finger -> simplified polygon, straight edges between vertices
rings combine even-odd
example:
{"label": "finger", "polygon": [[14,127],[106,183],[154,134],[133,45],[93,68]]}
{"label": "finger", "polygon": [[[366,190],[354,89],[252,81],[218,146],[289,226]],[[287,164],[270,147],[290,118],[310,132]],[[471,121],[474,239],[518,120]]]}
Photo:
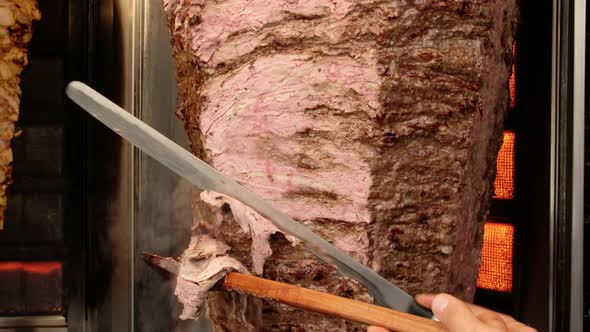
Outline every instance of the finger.
{"label": "finger", "polygon": [[537,330],[520,322],[516,320],[512,317],[508,315],[500,313],[495,312],[491,310],[472,304],[468,304],[470,309],[480,320],[485,321],[485,317],[484,316],[494,314],[500,317],[503,321],[506,327],[507,331],[516,332],[538,332]]}
{"label": "finger", "polygon": [[517,321],[515,321],[511,323],[507,323],[508,329],[508,331],[515,332],[538,332],[537,330],[531,327]]}
{"label": "finger", "polygon": [[500,316],[504,321],[509,322],[515,321],[515,319],[507,315],[482,307],[479,306],[474,304],[469,303],[468,305],[470,310],[477,316],[486,314],[492,312]]}
{"label": "finger", "polygon": [[370,326],[369,328],[368,326],[367,332],[389,332],[389,331],[385,329],[380,327]]}
{"label": "finger", "polygon": [[432,302],[432,301],[436,295],[437,294],[417,294],[415,298],[417,303],[422,306],[426,308],[431,308]]}
{"label": "finger", "polygon": [[500,331],[508,331],[508,329],[507,325],[500,315],[494,312],[490,311],[477,316],[478,319],[489,327],[492,327]]}
{"label": "finger", "polygon": [[[474,304],[466,304],[467,306],[479,320],[483,321],[490,325],[490,327],[516,332],[538,332],[533,328],[528,326],[517,321],[511,316],[493,311]],[[415,298],[417,303],[427,308],[431,308],[433,299],[435,298],[436,294],[418,294]],[[496,320],[499,317],[501,321]]]}
{"label": "finger", "polygon": [[514,318],[508,315],[492,311],[492,310],[476,305],[472,304],[468,304],[468,306],[473,313],[478,317],[486,314],[493,313],[501,317],[505,324],[508,325],[514,322],[517,322]]}
{"label": "finger", "polygon": [[460,332],[472,332],[482,328],[482,324],[465,303],[450,295],[446,294],[438,294],[432,301],[432,306],[431,308],[433,312],[443,325],[447,331]]}

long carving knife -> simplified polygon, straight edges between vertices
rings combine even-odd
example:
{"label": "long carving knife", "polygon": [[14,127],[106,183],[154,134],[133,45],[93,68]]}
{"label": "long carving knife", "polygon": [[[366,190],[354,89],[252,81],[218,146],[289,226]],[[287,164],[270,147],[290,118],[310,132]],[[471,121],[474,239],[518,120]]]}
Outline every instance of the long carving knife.
{"label": "long carving knife", "polygon": [[240,201],[254,210],[267,219],[283,232],[299,238],[308,250],[324,261],[335,265],[340,272],[356,280],[364,286],[377,304],[397,310],[428,318],[433,318],[432,312],[418,305],[411,296],[372,270],[356,261],[348,255],[271,205],[262,198],[221,173],[152,128],[88,86],[80,82],[71,82],[65,90],[68,97],[101,122],[125,139],[200,189],[213,191],[227,195]]}

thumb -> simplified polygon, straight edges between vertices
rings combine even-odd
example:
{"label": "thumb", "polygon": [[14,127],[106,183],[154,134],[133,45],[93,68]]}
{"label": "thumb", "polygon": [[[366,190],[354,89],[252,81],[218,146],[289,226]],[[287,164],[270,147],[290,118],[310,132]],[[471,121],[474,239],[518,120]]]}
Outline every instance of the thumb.
{"label": "thumb", "polygon": [[470,332],[475,331],[479,328],[481,328],[481,323],[465,303],[452,296],[445,294],[440,294],[435,296],[432,302],[432,310],[435,315],[443,325],[447,331],[460,332]]}

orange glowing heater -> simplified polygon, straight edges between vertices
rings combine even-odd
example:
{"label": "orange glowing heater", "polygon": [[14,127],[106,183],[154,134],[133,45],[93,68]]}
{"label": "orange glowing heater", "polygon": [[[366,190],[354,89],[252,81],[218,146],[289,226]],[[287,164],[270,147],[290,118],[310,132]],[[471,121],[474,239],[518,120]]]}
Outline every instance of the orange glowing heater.
{"label": "orange glowing heater", "polygon": [[512,278],[514,226],[510,224],[489,222],[484,225],[484,241],[481,256],[481,262],[477,285],[479,288],[501,292],[511,292],[513,283]]}
{"label": "orange glowing heater", "polygon": [[32,262],[10,261],[4,261],[0,263],[0,278],[2,282],[0,285],[0,315],[41,314],[39,315],[54,314],[59,314],[63,311],[62,294],[62,262]]}
{"label": "orange glowing heater", "polygon": [[516,105],[516,74],[515,70],[516,64],[516,42],[514,42],[512,51],[513,53],[513,63],[511,69],[511,73],[509,81],[510,106],[510,109],[513,109]]}
{"label": "orange glowing heater", "polygon": [[511,131],[505,131],[503,137],[503,143],[497,156],[497,174],[494,183],[495,193],[493,198],[498,199],[512,199],[514,195],[514,156],[515,134]]}

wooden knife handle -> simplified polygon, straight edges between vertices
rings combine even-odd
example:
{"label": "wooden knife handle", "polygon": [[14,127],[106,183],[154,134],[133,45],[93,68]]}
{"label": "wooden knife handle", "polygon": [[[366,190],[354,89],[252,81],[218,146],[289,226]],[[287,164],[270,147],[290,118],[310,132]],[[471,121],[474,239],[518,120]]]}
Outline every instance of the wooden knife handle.
{"label": "wooden knife handle", "polygon": [[299,308],[345,319],[369,325],[382,327],[391,331],[406,332],[427,331],[425,332],[443,331],[442,326],[439,322],[425,318],[401,312],[375,305],[338,296],[266,279],[233,272],[226,276],[222,286],[226,289],[248,294],[290,305]]}

